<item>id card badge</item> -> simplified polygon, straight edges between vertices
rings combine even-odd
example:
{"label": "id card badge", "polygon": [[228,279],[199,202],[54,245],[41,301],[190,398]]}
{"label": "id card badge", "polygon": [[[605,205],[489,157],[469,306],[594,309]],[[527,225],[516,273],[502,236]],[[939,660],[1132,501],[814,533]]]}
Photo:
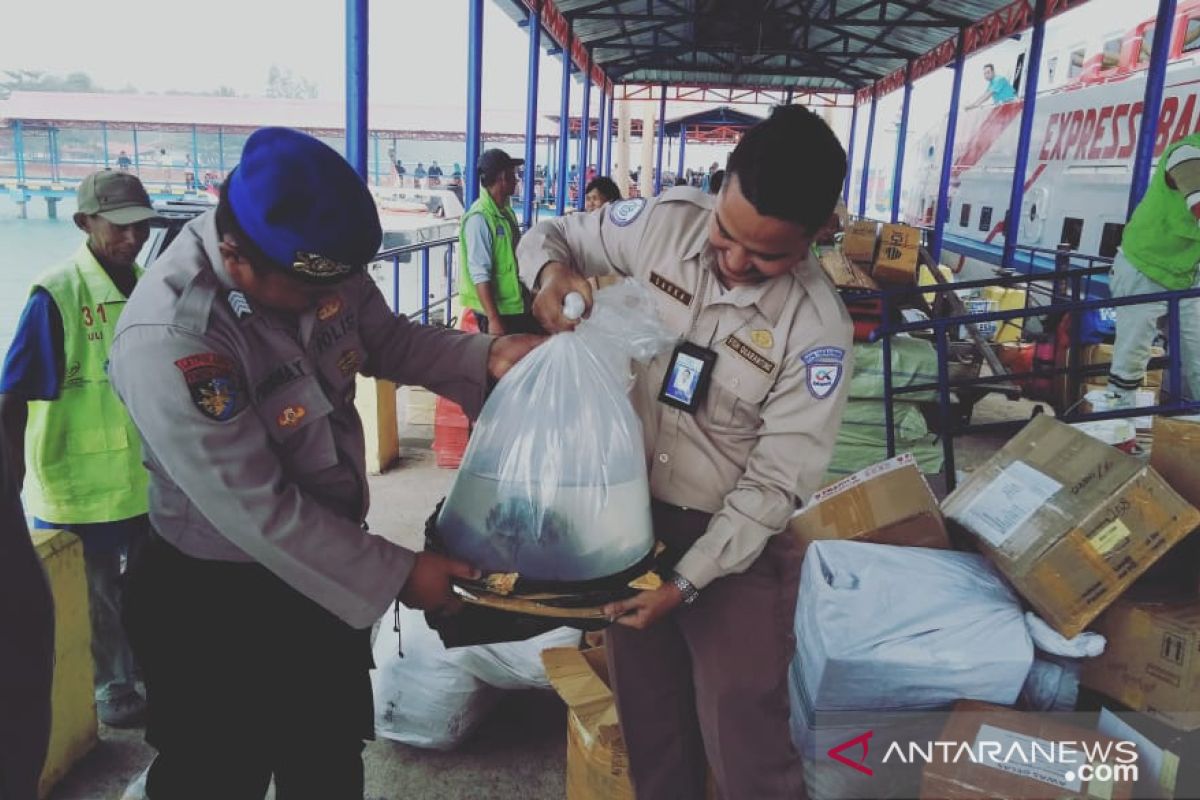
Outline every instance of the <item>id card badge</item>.
{"label": "id card badge", "polygon": [[704,399],[717,356],[717,352],[686,341],[677,346],[671,357],[658,400],[663,403],[685,411],[694,414]]}

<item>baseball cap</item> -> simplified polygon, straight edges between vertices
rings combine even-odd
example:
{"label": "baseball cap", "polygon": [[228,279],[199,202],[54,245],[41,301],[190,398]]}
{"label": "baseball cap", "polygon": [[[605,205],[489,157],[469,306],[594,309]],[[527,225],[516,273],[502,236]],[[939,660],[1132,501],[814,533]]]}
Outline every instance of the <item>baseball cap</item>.
{"label": "baseball cap", "polygon": [[160,215],[153,209],[150,198],[140,180],[134,175],[121,171],[103,170],[87,175],[80,184],[77,191],[77,207],[79,212],[88,215],[99,215],[115,225],[127,225],[155,218]]}
{"label": "baseball cap", "polygon": [[360,271],[376,255],[383,237],[376,204],[364,181],[338,152],[310,135],[288,128],[270,127],[257,130],[247,139],[239,164],[228,177],[228,199],[233,215],[249,239],[277,266],[296,277],[312,283],[335,283]]}
{"label": "baseball cap", "polygon": [[524,164],[524,159],[515,159],[509,156],[503,149],[493,148],[483,152],[477,162],[477,168],[481,177],[493,176],[510,167],[518,166]]}

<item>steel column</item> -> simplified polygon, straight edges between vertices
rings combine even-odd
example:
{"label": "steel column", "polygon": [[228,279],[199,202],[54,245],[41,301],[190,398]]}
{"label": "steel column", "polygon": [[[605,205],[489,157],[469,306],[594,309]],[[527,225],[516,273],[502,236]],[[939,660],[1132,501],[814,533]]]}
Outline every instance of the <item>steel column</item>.
{"label": "steel column", "polygon": [[48,129],[48,144],[51,176],[51,180],[57,182],[59,178],[59,163],[58,130],[55,126]]}
{"label": "steel column", "polygon": [[854,143],[856,134],[857,118],[857,104],[852,109],[852,116],[846,160],[847,163],[842,196],[843,204],[848,204],[851,179],[854,155]]}
{"label": "steel column", "polygon": [[784,105],[790,105],[793,103],[794,95],[794,91],[793,87],[789,87],[786,91]]}
{"label": "steel column", "polygon": [[578,158],[578,181],[576,203],[576,208],[582,210],[584,206],[584,195],[587,182],[587,169],[589,161],[590,116],[591,58],[590,52],[587,61],[583,68],[581,120],[580,121]]}
{"label": "steel column", "polygon": [[540,56],[541,22],[541,6],[538,2],[528,16],[528,38],[527,93],[525,135],[525,155],[523,191],[523,220],[526,230],[532,225],[535,217],[535,203],[534,196],[537,153],[536,149],[537,137],[537,120]]}
{"label": "steel column", "polygon": [[859,209],[859,217],[866,217],[867,198],[870,164],[878,99],[873,85],[871,105],[868,121],[867,137],[864,150],[864,160],[860,186]]}
{"label": "steel column", "polygon": [[372,143],[372,164],[373,182],[377,187],[380,182],[380,142],[378,134],[371,135]]}
{"label": "steel column", "polygon": [[25,165],[23,131],[23,121],[18,119],[13,121],[12,125],[14,140],[14,153],[18,184],[23,184],[25,180]]}
{"label": "steel column", "polygon": [[467,87],[466,146],[464,172],[464,204],[468,209],[479,195],[478,161],[481,154],[481,122],[483,23],[484,15],[483,0],[468,0]]}
{"label": "steel column", "polygon": [[681,125],[679,145],[678,156],[678,164],[677,175],[684,176],[685,164],[686,140],[686,127]]}
{"label": "steel column", "polygon": [[1146,191],[1155,150],[1167,66],[1176,7],[1176,0],[1159,0],[1158,12],[1142,107],[1142,112],[1132,173],[1127,216],[1131,216]]}
{"label": "steel column", "polygon": [[615,84],[613,88],[609,93],[609,99],[608,103],[609,107],[608,121],[605,132],[606,142],[604,170],[604,174],[611,176],[612,163],[613,135],[612,131],[613,113],[615,109]]}
{"label": "steel column", "polygon": [[223,180],[225,176],[225,165],[223,144],[223,127],[218,127],[217,133],[218,139],[218,163],[219,171]]}
{"label": "steel column", "polygon": [[598,86],[598,102],[597,119],[598,123],[597,127],[595,151],[596,156],[595,161],[596,171],[598,176],[606,174],[604,170],[604,152],[605,138],[603,134],[607,104],[607,96],[604,90],[604,85]]}
{"label": "steel column", "polygon": [[131,127],[134,154],[133,152],[134,171],[140,178],[140,157],[136,124]]}
{"label": "steel column", "polygon": [[101,122],[102,140],[102,144],[104,152],[103,159],[104,168],[106,169],[110,168],[109,148],[108,137],[107,122]]}
{"label": "steel column", "polygon": [[1020,227],[1029,151],[1036,108],[1036,98],[1040,74],[1040,66],[1045,34],[1046,12],[1046,0],[1036,0],[1033,34],[1025,70],[1026,76],[1021,122],[1008,211],[1005,223],[1005,237],[1002,261],[1002,268],[1012,268]]}
{"label": "steel column", "polygon": [[891,220],[894,224],[899,221],[902,182],[908,122],[912,94],[911,61],[906,67],[906,77],[903,96],[901,118],[898,133],[893,176]]}
{"label": "steel column", "polygon": [[558,166],[555,177],[556,189],[556,215],[561,216],[565,213],[568,194],[568,176],[570,93],[571,67],[570,42],[571,36],[570,26],[567,28],[566,41],[562,43],[562,67],[560,110],[560,123],[558,149]]}
{"label": "steel column", "polygon": [[658,136],[656,158],[655,195],[661,194],[663,185],[663,154],[665,135],[665,128],[666,98],[667,84],[661,83],[660,89],[658,128]]}
{"label": "steel column", "polygon": [[935,212],[935,225],[930,241],[930,252],[934,262],[940,264],[944,229],[949,216],[948,189],[953,166],[955,142],[965,58],[964,34],[960,32],[956,42],[956,56],[953,69],[954,73],[948,118],[943,147],[943,155]]}
{"label": "steel column", "polygon": [[368,117],[367,109],[368,87],[368,0],[346,0],[346,85],[345,108],[346,125],[345,158],[365,182],[367,175],[367,151]]}
{"label": "steel column", "polygon": [[[199,154],[197,126],[193,123],[192,128],[192,171],[193,175],[191,191],[197,191],[200,183],[201,176],[199,160]],[[185,175],[185,189],[186,187],[186,173]]]}

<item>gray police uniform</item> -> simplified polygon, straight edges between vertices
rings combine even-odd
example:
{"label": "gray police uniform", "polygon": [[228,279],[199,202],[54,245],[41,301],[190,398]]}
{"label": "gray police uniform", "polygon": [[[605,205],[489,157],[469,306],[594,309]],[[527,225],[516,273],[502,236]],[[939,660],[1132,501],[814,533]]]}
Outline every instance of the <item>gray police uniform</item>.
{"label": "gray police uniform", "polygon": [[821,269],[810,262],[758,285],[723,288],[715,273],[715,254],[707,240],[715,198],[691,188],[673,188],[653,200],[630,199],[590,212],[542,222],[523,237],[518,252],[522,276],[530,286],[548,261],[559,261],[589,276],[622,273],[646,284],[664,324],[681,338],[717,352],[708,394],[694,415],[656,400],[669,363],[664,355],[640,369],[631,396],[643,428],[656,536],[667,546],[661,561],[702,590],[697,601],[643,631],[612,625],[608,634],[610,670],[638,797],[704,797],[705,761],[711,767],[723,796],[734,798],[794,798],[802,795],[800,762],[789,740],[786,672],[795,648],[792,626],[801,557],[791,538],[779,535],[792,512],[818,488],[831,454],[846,398],[851,359],[852,324],[842,302]]}
{"label": "gray police uniform", "polygon": [[357,747],[372,734],[368,630],[399,593],[413,565],[413,553],[363,529],[368,500],[362,424],[353,405],[356,373],[421,385],[457,401],[474,417],[485,396],[490,338],[419,325],[393,315],[369,277],[362,273],[332,285],[314,310],[292,318],[256,306],[235,289],[223,266],[214,212],[190,222],[132,295],[119,324],[111,352],[110,378],[142,436],[144,459],[150,475],[150,517],[157,536],[145,559],[153,568],[134,565],[125,615],[152,701],[147,737],[164,758],[190,758],[187,752],[223,759],[227,770],[261,771],[262,763],[243,763],[277,736],[291,766],[268,765],[278,783],[316,781],[296,753],[314,752],[311,771],[329,767],[329,751]]}

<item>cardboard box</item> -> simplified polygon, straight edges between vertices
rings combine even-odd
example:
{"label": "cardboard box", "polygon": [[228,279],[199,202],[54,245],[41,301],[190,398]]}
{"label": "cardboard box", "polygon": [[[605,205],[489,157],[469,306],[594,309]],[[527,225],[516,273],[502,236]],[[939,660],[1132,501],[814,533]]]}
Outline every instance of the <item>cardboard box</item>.
{"label": "cardboard box", "polygon": [[916,283],[916,270],[921,239],[919,230],[905,225],[895,224],[885,224],[882,229],[879,251],[876,257],[873,276],[878,282],[912,285]]}
{"label": "cardboard box", "polygon": [[1153,441],[1150,464],[1176,492],[1194,505],[1200,506],[1200,420],[1157,416],[1153,421],[1152,432]]}
{"label": "cardboard box", "polygon": [[856,220],[849,223],[844,234],[841,247],[843,254],[848,258],[869,264],[875,257],[876,242],[878,234],[878,223],[868,220]]}
{"label": "cardboard box", "polygon": [[1081,681],[1085,686],[1110,697],[1135,710],[1141,711],[1178,729],[1190,731],[1200,729],[1200,601],[1181,604],[1136,603],[1123,599],[1103,614],[1094,628],[1107,637],[1107,647],[1101,656],[1085,660]]}
{"label": "cardboard box", "polygon": [[1045,415],[1039,415],[951,494],[942,505],[945,517],[970,532],[990,559],[1051,626],[1069,638],[1079,633],[1157,559],[1200,524],[1200,513],[1175,492],[1154,470],[1133,457]]}
{"label": "cardboard box", "polygon": [[634,800],[634,795],[628,772],[628,758],[620,731],[615,700],[609,684],[604,648],[594,648],[584,651],[574,648],[551,648],[541,653],[549,682],[568,706],[567,733],[566,800]]}
{"label": "cardboard box", "polygon": [[841,288],[878,291],[879,286],[870,276],[867,272],[860,268],[842,252],[835,249],[824,249],[820,256],[820,262],[822,267],[836,287]]}
{"label": "cardboard box", "polygon": [[814,540],[845,539],[884,544],[950,549],[950,544],[941,513],[936,500],[911,454],[903,454],[855,473],[817,492],[809,503],[792,517],[788,529],[805,550]]}
{"label": "cardboard box", "polygon": [[[1123,775],[1121,780],[1085,781],[1076,775],[1076,769],[1089,761],[1083,756],[1084,748],[1106,748],[1112,754],[1106,764],[1116,766],[1124,763],[1124,756],[1114,740],[1094,731],[1052,720],[1049,715],[1015,711],[1005,707],[972,701],[959,701],[937,741],[956,743],[953,747],[932,748],[933,758],[923,771],[920,797],[924,800],[1031,800],[1035,798],[1124,800],[1133,796],[1133,782]],[[985,756],[976,760],[962,754],[958,743],[966,744]],[[1005,756],[989,763],[986,754],[994,751],[997,743]],[[1053,750],[1057,755],[1052,759],[1046,754],[1039,758],[1035,753],[1047,754]],[[1057,747],[1061,744],[1071,748],[1068,755]]]}

